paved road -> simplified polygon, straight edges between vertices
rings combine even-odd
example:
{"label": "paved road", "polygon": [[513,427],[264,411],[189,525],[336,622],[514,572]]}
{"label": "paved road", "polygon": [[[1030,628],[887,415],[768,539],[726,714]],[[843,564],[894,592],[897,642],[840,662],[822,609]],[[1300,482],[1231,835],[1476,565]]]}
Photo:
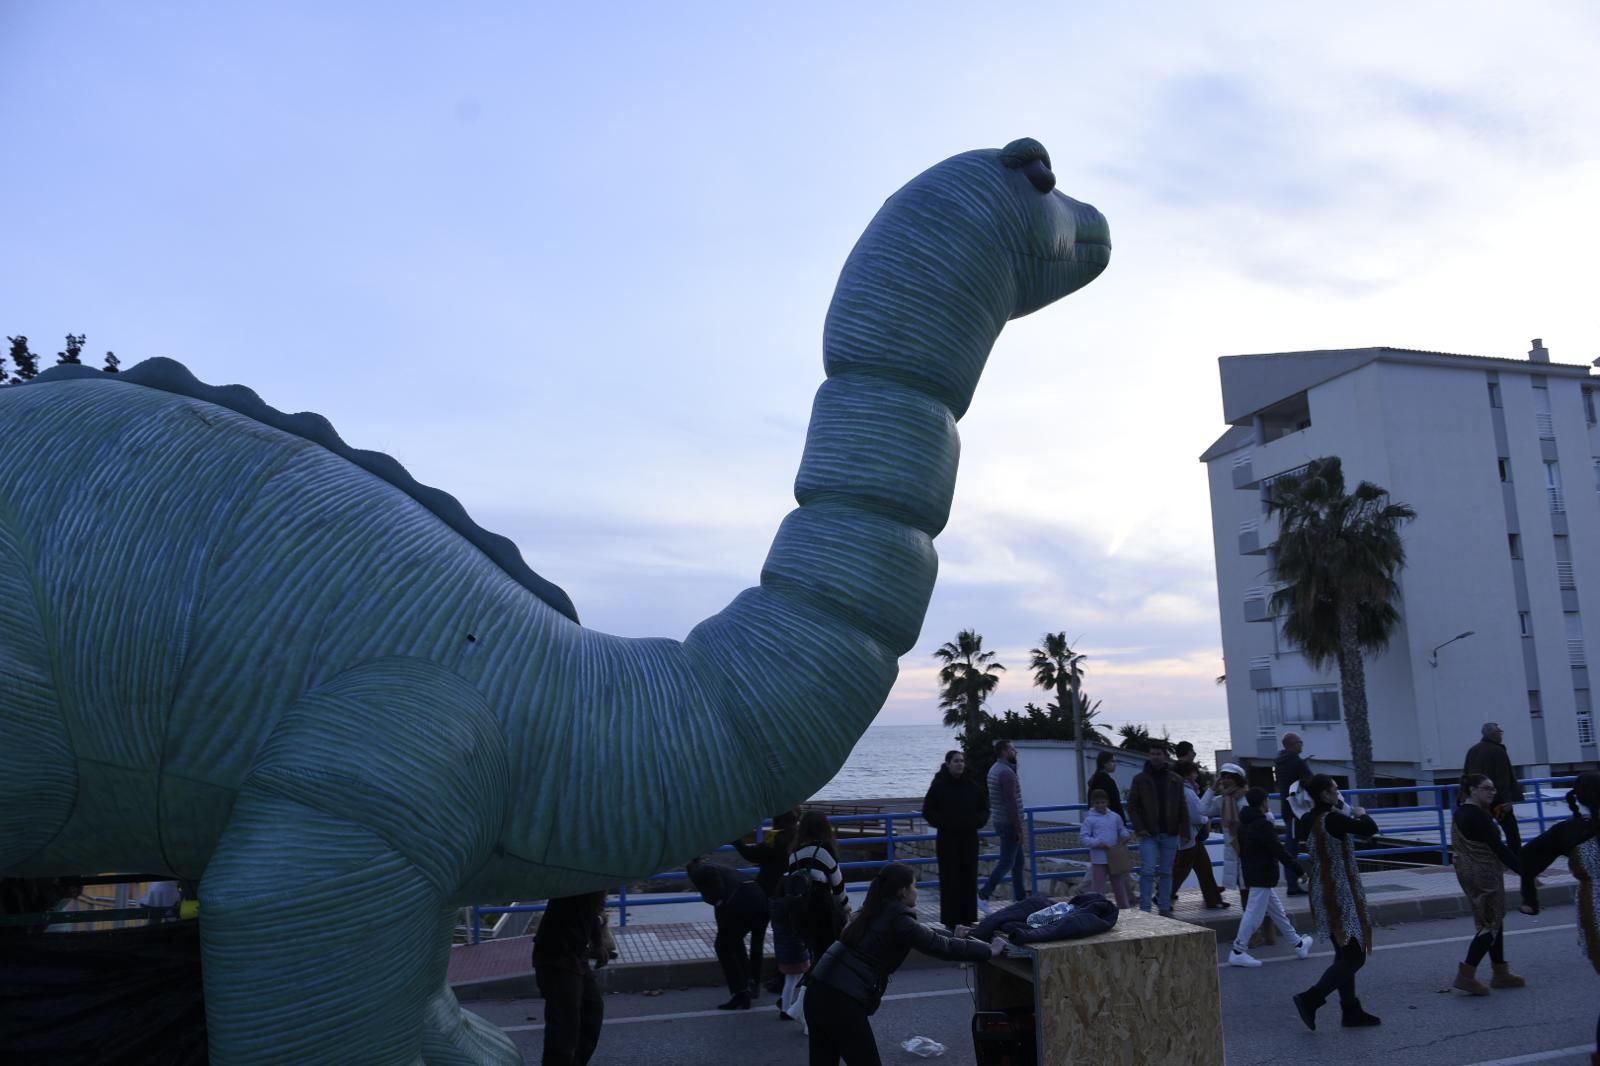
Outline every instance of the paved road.
{"label": "paved road", "polygon": [[[1497,991],[1487,998],[1470,998],[1449,989],[1472,929],[1469,918],[1416,923],[1378,930],[1375,951],[1357,982],[1365,1006],[1385,1018],[1382,1028],[1341,1031],[1333,1004],[1323,1010],[1318,1033],[1307,1032],[1295,1016],[1287,996],[1314,981],[1330,954],[1320,948],[1306,962],[1276,948],[1259,954],[1270,963],[1254,970],[1225,967],[1221,971],[1225,1033],[1229,1066],[1265,1066],[1297,1061],[1399,1063],[1405,1066],[1587,1066],[1592,1047],[1600,981],[1578,947],[1574,907],[1557,907],[1536,918],[1512,914],[1506,951],[1515,969],[1529,979],[1528,989]],[[769,998],[749,1012],[716,1012],[717,989],[664,990],[659,996],[620,994],[606,997],[607,1023],[593,1066],[703,1066],[707,1063],[738,1063],[742,1066],[794,1066],[806,1061],[806,1042],[797,1024],[778,1021]],[[873,1023],[885,1063],[928,1062],[957,1066],[975,1063],[968,1029],[972,1008],[969,971],[955,968],[902,970]],[[529,1063],[539,1063],[542,1044],[543,1003],[536,999],[476,1003],[473,1008],[511,1032]],[[948,1046],[944,1056],[924,1061],[901,1050],[898,1043],[914,1035],[928,1035]]]}

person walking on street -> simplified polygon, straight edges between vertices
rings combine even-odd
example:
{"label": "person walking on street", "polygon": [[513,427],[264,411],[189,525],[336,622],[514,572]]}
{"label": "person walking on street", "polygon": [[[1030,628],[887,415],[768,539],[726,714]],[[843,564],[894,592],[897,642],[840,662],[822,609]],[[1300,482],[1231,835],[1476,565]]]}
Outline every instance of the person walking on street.
{"label": "person walking on street", "polygon": [[[1296,817],[1288,799],[1290,787],[1297,782],[1305,782],[1312,776],[1310,766],[1302,755],[1303,740],[1297,733],[1289,732],[1281,737],[1282,748],[1274,761],[1274,783],[1280,799],[1280,815],[1284,824],[1284,839],[1288,850],[1292,853],[1300,836],[1296,824]],[[1286,866],[1284,870],[1286,881],[1286,893],[1291,896],[1304,894],[1299,877]]]}
{"label": "person walking on street", "polygon": [[[1495,782],[1483,774],[1469,774],[1461,780],[1461,801],[1452,822],[1452,863],[1456,876],[1471,905],[1476,933],[1457,972],[1454,988],[1478,996],[1489,996],[1491,987],[1502,989],[1524,987],[1525,979],[1511,971],[1504,957],[1505,871],[1520,872],[1518,858],[1502,840],[1501,831],[1490,812],[1496,792]],[[1489,987],[1476,980],[1476,970],[1485,953],[1490,956],[1493,974]]]}
{"label": "person walking on street", "polygon": [[1469,775],[1480,774],[1489,778],[1496,790],[1491,810],[1492,814],[1504,832],[1506,844],[1514,854],[1521,847],[1520,830],[1514,805],[1523,801],[1524,793],[1504,743],[1504,732],[1496,722],[1487,722],[1481,727],[1482,739],[1467,751],[1462,772],[1463,784]]}
{"label": "person walking on street", "polygon": [[996,759],[987,776],[989,807],[1000,850],[996,865],[978,894],[980,909],[987,913],[987,906],[997,884],[1008,875],[1011,880],[1014,901],[1025,899],[1024,858],[1021,839],[1025,821],[1017,764],[1018,756],[1014,744],[1008,739],[996,743]]}
{"label": "person walking on street", "polygon": [[1188,790],[1180,777],[1171,770],[1165,748],[1157,747],[1149,751],[1146,766],[1131,782],[1126,806],[1140,850],[1140,910],[1150,911],[1154,893],[1157,908],[1163,916],[1171,916],[1172,873],[1179,843],[1189,830],[1189,808],[1184,794]]}
{"label": "person walking on street", "polygon": [[[767,896],[757,884],[730,868],[695,860],[686,867],[689,879],[705,901],[713,906],[716,922],[715,951],[730,993],[730,1000],[717,1006],[719,1010],[747,1010],[757,996],[757,985],[764,946],[760,937],[767,927],[769,910]],[[747,936],[753,941],[748,949],[745,944]]]}
{"label": "person walking on street", "polygon": [[973,924],[977,921],[978,832],[990,818],[987,784],[966,773],[966,757],[960,749],[947,752],[926,793],[922,809],[923,819],[936,830],[936,852],[939,876],[940,918],[946,929],[952,930],[959,924]]}
{"label": "person walking on street", "polygon": [[912,949],[944,960],[978,962],[1000,954],[1005,944],[998,938],[991,942],[947,937],[916,919],[917,890],[915,870],[901,863],[891,863],[878,870],[861,908],[827,952],[816,962],[806,980],[808,991],[803,1008],[810,1035],[809,1066],[863,1066],[880,1066],[881,1061],[869,1018],[877,1010],[891,977]]}
{"label": "person walking on street", "polygon": [[843,927],[849,910],[844,879],[837,860],[838,847],[831,822],[824,811],[808,810],[802,814],[795,836],[795,850],[790,854],[789,873],[801,872],[813,882],[804,907],[796,909],[810,958],[815,962],[835,940]]}
{"label": "person walking on street", "polygon": [[545,1027],[542,1066],[586,1066],[598,1046],[604,1015],[604,1003],[594,975],[594,967],[606,965],[610,958],[603,946],[606,895],[603,891],[548,900],[533,940],[532,961],[537,986],[545,1003]]}
{"label": "person walking on street", "polygon": [[1259,967],[1262,963],[1247,952],[1251,937],[1267,918],[1296,945],[1296,955],[1301,959],[1308,958],[1314,941],[1310,934],[1302,935],[1296,931],[1276,891],[1280,865],[1299,871],[1298,859],[1284,847],[1268,812],[1268,792],[1258,787],[1249,789],[1245,794],[1246,801],[1240,812],[1241,827],[1239,833],[1243,881],[1251,890],[1228,960],[1230,966]]}
{"label": "person walking on street", "polygon": [[1106,793],[1108,809],[1116,813],[1125,821],[1127,817],[1122,801],[1120,789],[1113,775],[1112,771],[1116,764],[1117,758],[1114,752],[1101,750],[1096,757],[1096,771],[1090,778],[1087,785],[1088,792],[1091,796],[1096,789]]}
{"label": "person walking on street", "polygon": [[1302,1021],[1309,1029],[1316,1030],[1315,1014],[1333,992],[1339,993],[1342,1026],[1363,1027],[1381,1025],[1380,1019],[1364,1010],[1355,992],[1355,978],[1371,950],[1372,930],[1352,837],[1377,835],[1378,827],[1362,808],[1354,807],[1345,812],[1335,809],[1340,797],[1334,781],[1326,775],[1314,775],[1305,786],[1313,799],[1313,807],[1298,825],[1307,854],[1306,868],[1312,916],[1319,934],[1335,946],[1335,959],[1315,985],[1291,998]]}
{"label": "person walking on street", "polygon": [[1241,892],[1241,900],[1246,901],[1240,867],[1239,844],[1238,836],[1241,806],[1244,799],[1246,787],[1246,773],[1237,763],[1226,763],[1221,766],[1211,787],[1201,798],[1202,813],[1208,820],[1217,819],[1223,836],[1223,874],[1221,885],[1224,889],[1233,888]]}
{"label": "person walking on street", "polygon": [[1175,898],[1190,872],[1194,873],[1200,888],[1206,909],[1215,910],[1228,908],[1232,905],[1224,899],[1215,878],[1209,851],[1203,844],[1209,833],[1209,819],[1204,812],[1198,787],[1198,766],[1192,762],[1179,762],[1174,770],[1185,783],[1184,797],[1189,813],[1189,832],[1180,842],[1172,876],[1172,893]]}
{"label": "person walking on street", "polygon": [[[768,899],[769,917],[773,901],[781,894],[781,883],[788,867],[799,811],[793,809],[772,816],[772,833],[767,840],[748,843],[741,839],[732,842],[733,846],[744,859],[755,864],[757,868],[755,880]],[[755,966],[752,976],[760,980],[761,949],[757,948],[754,956]],[[763,924],[753,935],[755,944],[764,944],[767,925]],[[778,993],[782,986],[780,982],[766,986],[769,992]]]}
{"label": "person walking on street", "polygon": [[[1581,945],[1589,962],[1600,974],[1600,771],[1586,771],[1579,775],[1569,801],[1575,816],[1556,825],[1525,845],[1520,853],[1523,912],[1536,915],[1540,909],[1536,878],[1558,858],[1566,856],[1571,874],[1577,879],[1576,895]],[[1596,1019],[1596,1049],[1591,1055],[1592,1066],[1600,1066],[1600,1019]]]}

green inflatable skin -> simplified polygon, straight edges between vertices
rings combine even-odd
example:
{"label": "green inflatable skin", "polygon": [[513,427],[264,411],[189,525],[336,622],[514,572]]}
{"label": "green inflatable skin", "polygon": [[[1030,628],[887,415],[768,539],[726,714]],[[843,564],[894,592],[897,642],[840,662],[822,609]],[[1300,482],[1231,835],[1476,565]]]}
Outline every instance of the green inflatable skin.
{"label": "green inflatable skin", "polygon": [[203,386],[173,362],[155,359],[118,376],[64,366],[0,393],[0,658],[0,875],[33,876],[139,871],[200,880],[205,997],[214,1063],[521,1063],[508,1038],[457,1004],[444,979],[456,907],[604,888],[675,865],[811,795],[835,773],[881,706],[920,629],[937,570],[932,538],[946,523],[959,459],[956,427],[1002,326],[1089,283],[1109,262],[1108,229],[1100,213],[1057,192],[1044,148],[1027,139],[953,157],[925,171],[886,201],[846,261],[825,323],[825,381],[816,397],[791,511],[776,536],[759,581],[682,640],[621,638],[583,628],[563,593],[528,570],[508,543],[478,530],[449,497],[417,485],[388,457],[348,449],[322,418],[273,412],[246,389]]}

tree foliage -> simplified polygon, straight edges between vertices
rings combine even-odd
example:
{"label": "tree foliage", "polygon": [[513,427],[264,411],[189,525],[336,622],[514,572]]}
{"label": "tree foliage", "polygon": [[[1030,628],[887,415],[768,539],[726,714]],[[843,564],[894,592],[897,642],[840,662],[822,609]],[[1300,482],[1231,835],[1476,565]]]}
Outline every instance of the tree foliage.
{"label": "tree foliage", "polygon": [[[29,349],[27,335],[8,336],[7,340],[10,344],[9,355],[14,368],[10,381],[17,382],[30,380],[38,374],[37,357]],[[4,378],[0,375],[0,383],[4,383]]]}
{"label": "tree foliage", "polygon": [[983,650],[983,637],[970,628],[959,632],[955,641],[946,642],[932,654],[944,664],[939,673],[941,690],[939,706],[943,712],[943,724],[948,727],[962,726],[971,737],[979,733],[979,718],[984,703],[995,688],[1005,667],[994,660],[995,652]]}
{"label": "tree foliage", "polygon": [[1157,750],[1163,750],[1170,754],[1176,745],[1165,730],[1160,737],[1153,736],[1147,726],[1141,724],[1129,723],[1118,728],[1118,733],[1121,739],[1117,746],[1122,750],[1139,753],[1147,753]]}
{"label": "tree foliage", "polygon": [[65,350],[57,353],[57,361],[58,365],[64,364],[81,365],[81,353],[87,336],[83,334],[74,335],[70,333],[66,335]]}
{"label": "tree foliage", "polygon": [[1276,577],[1281,586],[1272,596],[1272,610],[1284,618],[1284,634],[1315,667],[1337,663],[1357,787],[1373,787],[1375,770],[1366,692],[1363,653],[1384,650],[1399,619],[1399,573],[1406,561],[1400,526],[1416,516],[1412,507],[1391,501],[1387,491],[1365,480],[1347,494],[1339,456],[1316,458],[1300,472],[1280,477],[1272,484],[1267,503],[1268,514],[1278,516],[1280,529],[1274,547]]}
{"label": "tree foliage", "polygon": [[[1058,705],[1069,709],[1068,719],[1075,723],[1084,709],[1084,699],[1081,692],[1083,663],[1087,656],[1072,649],[1064,632],[1042,634],[1039,647],[1032,648],[1030,664],[1034,672],[1034,682],[1037,687],[1056,693]],[[1083,767],[1086,731],[1074,728],[1073,733],[1077,743],[1077,765]],[[1079,802],[1087,799],[1084,793],[1087,774],[1079,773]]]}
{"label": "tree foliage", "polygon": [[[1001,740],[1047,740],[1072,741],[1076,739],[1074,715],[1063,712],[1058,704],[1051,702],[1044,709],[1031,702],[1025,705],[1022,713],[1008,709],[999,715],[980,710],[977,729],[958,734],[957,740],[966,754],[973,773],[986,774],[994,759],[994,747]],[[1084,716],[1088,726],[1086,737],[1089,742],[1110,747],[1110,738],[1095,724],[1101,702],[1097,700],[1088,704]]]}

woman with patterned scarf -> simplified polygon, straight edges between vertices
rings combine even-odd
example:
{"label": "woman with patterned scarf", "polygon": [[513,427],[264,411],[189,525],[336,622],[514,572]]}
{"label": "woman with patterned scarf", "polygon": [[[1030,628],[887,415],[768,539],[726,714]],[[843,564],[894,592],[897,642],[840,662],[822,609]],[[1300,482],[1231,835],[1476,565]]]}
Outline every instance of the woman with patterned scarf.
{"label": "woman with patterned scarf", "polygon": [[[1534,879],[1559,857],[1567,856],[1570,871],[1578,882],[1576,899],[1581,941],[1585,955],[1600,974],[1600,771],[1587,771],[1576,778],[1574,817],[1552,828],[1523,847],[1520,858],[1524,913],[1537,914],[1539,910],[1537,886]],[[1600,1021],[1596,1021],[1596,1051],[1591,1056],[1591,1063],[1600,1066]]]}
{"label": "woman with patterned scarf", "polygon": [[1359,1027],[1380,1025],[1380,1019],[1364,1011],[1355,993],[1355,978],[1371,948],[1372,931],[1352,837],[1377,835],[1378,827],[1362,808],[1355,807],[1346,812],[1336,809],[1341,797],[1333,779],[1320,773],[1309,780],[1306,790],[1315,802],[1310,814],[1298,821],[1299,836],[1307,853],[1308,895],[1318,934],[1335,945],[1335,959],[1313,987],[1292,997],[1300,1017],[1309,1029],[1316,1030],[1315,1014],[1334,990],[1339,993],[1343,1027]]}
{"label": "woman with patterned scarf", "polygon": [[[1503,989],[1524,987],[1525,979],[1511,971],[1504,955],[1505,871],[1521,872],[1518,858],[1502,838],[1501,830],[1491,813],[1496,786],[1485,774],[1468,774],[1460,782],[1461,801],[1452,819],[1452,866],[1471,907],[1476,931],[1452,987],[1475,996],[1489,996],[1491,987]],[[1490,956],[1493,972],[1490,986],[1477,981],[1476,971],[1486,952]]]}

